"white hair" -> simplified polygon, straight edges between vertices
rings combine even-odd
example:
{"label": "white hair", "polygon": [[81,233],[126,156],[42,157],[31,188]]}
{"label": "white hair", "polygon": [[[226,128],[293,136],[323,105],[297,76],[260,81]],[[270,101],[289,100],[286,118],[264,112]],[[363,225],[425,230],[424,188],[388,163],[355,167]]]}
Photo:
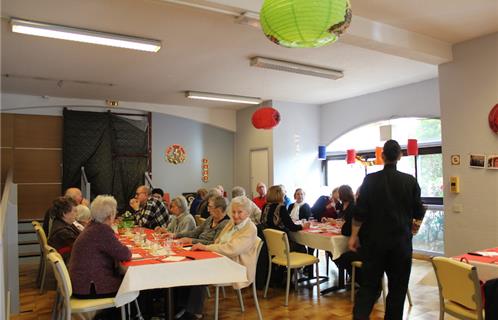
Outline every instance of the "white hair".
{"label": "white hair", "polygon": [[175,203],[175,205],[179,208],[182,213],[187,211],[188,207],[188,203],[185,197],[183,196],[176,196],[171,202],[171,203]]}
{"label": "white hair", "polygon": [[76,221],[81,222],[83,221],[84,222],[91,220],[91,214],[90,209],[86,206],[81,204],[76,206]]}
{"label": "white hair", "polygon": [[116,213],[117,203],[113,196],[109,195],[100,195],[95,198],[91,204],[91,209],[90,207],[92,218],[96,221],[102,223],[108,218],[114,216]]}
{"label": "white hair", "polygon": [[244,188],[239,186],[235,186],[232,190],[232,198],[234,198],[240,196],[245,196],[246,194],[245,190]]}
{"label": "white hair", "polygon": [[231,205],[232,209],[235,205],[236,206],[244,210],[248,213],[252,212],[251,211],[251,200],[245,196],[239,196],[234,198],[233,198],[231,202]]}

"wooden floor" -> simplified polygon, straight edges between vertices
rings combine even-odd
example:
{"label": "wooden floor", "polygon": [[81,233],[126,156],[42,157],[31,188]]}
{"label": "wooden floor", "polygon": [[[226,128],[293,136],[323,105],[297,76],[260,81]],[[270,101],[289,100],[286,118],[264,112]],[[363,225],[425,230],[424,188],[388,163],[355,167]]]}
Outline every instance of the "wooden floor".
{"label": "wooden floor", "polygon": [[[345,291],[333,293],[323,296],[318,296],[316,288],[310,289],[303,284],[296,292],[291,289],[288,308],[283,306],[285,289],[270,289],[268,298],[264,300],[262,291],[258,291],[260,304],[264,319],[339,319],[351,319],[352,305],[350,301],[350,291]],[[406,301],[404,319],[417,320],[426,320],[438,319],[439,313],[439,299],[436,281],[430,262],[422,260],[414,260],[410,285],[414,306],[409,308]],[[39,294],[35,284],[37,269],[37,263],[33,261],[21,264],[20,274],[21,298],[21,313],[10,318],[18,320],[39,319],[50,319],[51,308],[55,295],[53,277],[48,277],[49,289],[45,294]],[[243,289],[244,300],[246,309],[245,313],[241,313],[236,294],[231,288],[226,288],[226,298],[220,298],[220,319],[252,320],[257,318],[250,289]],[[214,299],[210,297],[205,304],[204,319],[213,319]],[[383,319],[384,304],[379,300],[372,314],[370,319]],[[322,289],[332,285],[337,275],[336,269],[331,267],[329,282],[320,284]],[[325,266],[323,262],[321,273],[325,274]],[[446,315],[445,319],[454,319]],[[210,292],[214,292],[213,287]]]}

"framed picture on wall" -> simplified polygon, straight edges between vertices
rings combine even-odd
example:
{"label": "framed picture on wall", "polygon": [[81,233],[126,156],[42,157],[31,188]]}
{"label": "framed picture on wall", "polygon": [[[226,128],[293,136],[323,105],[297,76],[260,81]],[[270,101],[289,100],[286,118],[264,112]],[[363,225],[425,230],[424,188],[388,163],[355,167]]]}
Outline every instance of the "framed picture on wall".
{"label": "framed picture on wall", "polygon": [[498,170],[498,155],[489,155],[487,158],[487,168],[489,169],[493,169]]}
{"label": "framed picture on wall", "polygon": [[470,154],[469,159],[469,166],[475,168],[484,168],[486,163],[486,156],[481,154]]}

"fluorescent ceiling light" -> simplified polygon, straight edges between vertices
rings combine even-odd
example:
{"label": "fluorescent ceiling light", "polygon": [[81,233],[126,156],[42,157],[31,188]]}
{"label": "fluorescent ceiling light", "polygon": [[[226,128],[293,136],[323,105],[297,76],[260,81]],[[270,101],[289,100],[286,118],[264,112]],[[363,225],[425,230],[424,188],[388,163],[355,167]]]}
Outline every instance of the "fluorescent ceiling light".
{"label": "fluorescent ceiling light", "polygon": [[331,79],[336,80],[342,78],[344,75],[342,71],[338,70],[331,69],[296,63],[290,62],[261,57],[254,57],[250,59],[250,65],[257,67],[282,71],[306,75]]}
{"label": "fluorescent ceiling light", "polygon": [[260,104],[262,101],[262,99],[253,97],[240,96],[223,94],[211,93],[200,92],[192,91],[186,91],[186,97],[192,99],[206,100],[217,101],[229,102],[245,104]]}
{"label": "fluorescent ceiling light", "polygon": [[12,32],[25,34],[52,38],[89,43],[116,47],[153,52],[157,52],[161,47],[161,42],[157,40],[142,38],[96,31],[57,25],[35,22],[13,18],[9,21],[12,27]]}

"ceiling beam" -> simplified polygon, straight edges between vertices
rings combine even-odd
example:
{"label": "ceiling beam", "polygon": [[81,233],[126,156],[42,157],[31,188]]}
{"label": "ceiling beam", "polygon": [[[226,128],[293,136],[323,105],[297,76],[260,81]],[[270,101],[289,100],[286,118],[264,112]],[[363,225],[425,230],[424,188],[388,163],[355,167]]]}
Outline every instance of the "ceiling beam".
{"label": "ceiling beam", "polygon": [[[350,28],[342,35],[339,41],[343,43],[396,56],[434,65],[438,65],[452,60],[452,48],[451,44],[427,36],[358,16],[354,14]],[[184,5],[231,15],[238,16],[246,12],[254,13],[250,16],[258,17],[258,11],[263,1],[231,0],[161,0],[161,1]]]}

